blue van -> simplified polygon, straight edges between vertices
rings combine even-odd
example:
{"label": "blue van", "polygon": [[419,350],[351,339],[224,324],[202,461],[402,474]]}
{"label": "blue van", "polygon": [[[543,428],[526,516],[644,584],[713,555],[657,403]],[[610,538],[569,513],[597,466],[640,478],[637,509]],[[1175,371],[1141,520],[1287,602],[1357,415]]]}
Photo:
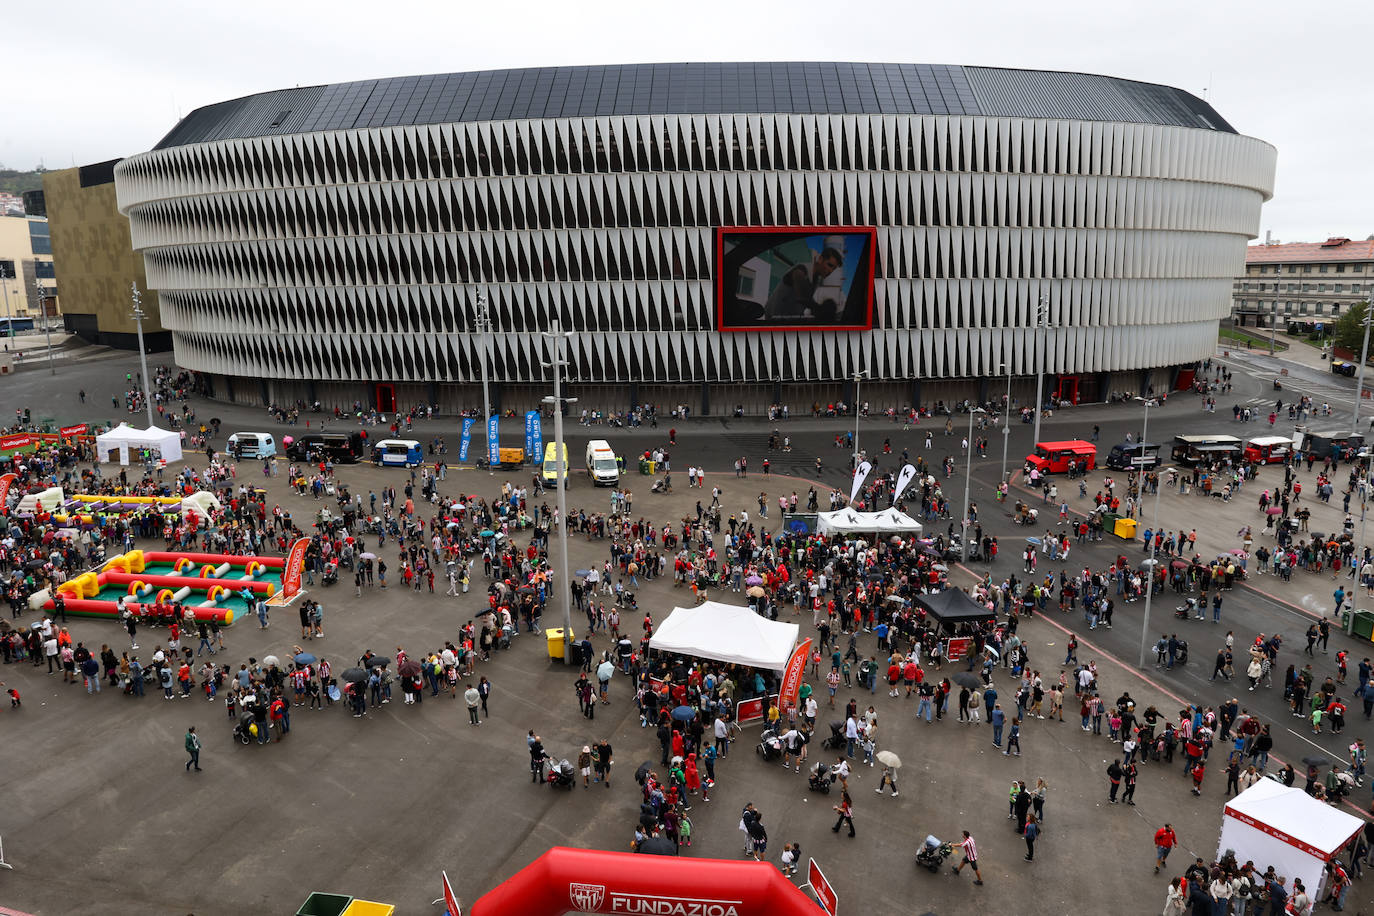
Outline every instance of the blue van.
{"label": "blue van", "polygon": [[424,457],[421,445],[418,441],[412,440],[389,439],[379,441],[373,448],[373,463],[379,466],[399,466],[409,468],[416,467],[423,463]]}

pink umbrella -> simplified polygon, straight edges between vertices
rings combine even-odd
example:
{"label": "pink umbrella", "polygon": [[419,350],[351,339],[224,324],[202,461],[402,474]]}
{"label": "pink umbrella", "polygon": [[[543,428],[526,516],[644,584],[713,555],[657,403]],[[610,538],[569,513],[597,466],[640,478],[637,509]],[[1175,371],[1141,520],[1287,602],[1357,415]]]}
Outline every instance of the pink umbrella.
{"label": "pink umbrella", "polygon": [[1281,507],[1275,506],[1271,506],[1265,511],[1269,515],[1277,515],[1282,514],[1283,509],[1282,511]]}
{"label": "pink umbrella", "polygon": [[284,436],[282,440],[283,444],[288,445],[292,444],[294,441],[294,437],[290,436]]}

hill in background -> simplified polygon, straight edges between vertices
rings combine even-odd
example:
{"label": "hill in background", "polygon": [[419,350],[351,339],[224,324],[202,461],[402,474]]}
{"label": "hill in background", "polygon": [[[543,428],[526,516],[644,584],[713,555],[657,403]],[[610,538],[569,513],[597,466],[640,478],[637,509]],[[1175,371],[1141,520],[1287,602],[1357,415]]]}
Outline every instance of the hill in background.
{"label": "hill in background", "polygon": [[0,192],[7,192],[17,195],[27,191],[40,190],[42,186],[42,177],[46,169],[25,170],[21,171],[0,166]]}

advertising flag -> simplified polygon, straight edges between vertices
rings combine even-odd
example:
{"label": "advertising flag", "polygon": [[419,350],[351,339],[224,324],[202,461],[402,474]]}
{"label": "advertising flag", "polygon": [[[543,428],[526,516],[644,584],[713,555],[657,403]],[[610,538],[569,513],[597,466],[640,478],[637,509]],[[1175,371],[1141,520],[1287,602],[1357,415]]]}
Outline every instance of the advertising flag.
{"label": "advertising flag", "polygon": [[292,545],[284,564],[282,576],[283,589],[282,594],[287,598],[293,597],[300,592],[302,571],[306,552],[309,542],[309,538],[299,538]]}
{"label": "advertising flag", "polygon": [[543,455],[542,424],[540,411],[536,410],[526,412],[526,453],[529,460],[536,462],[542,461]]}
{"label": "advertising flag", "polygon": [[462,912],[461,907],[452,889],[450,881],[447,876],[446,871],[441,871],[443,886],[443,899],[449,916],[462,916]]}
{"label": "advertising flag", "polygon": [[6,474],[0,477],[0,515],[5,514],[8,495],[11,486],[18,477],[14,474]]}
{"label": "advertising flag", "polygon": [[862,461],[855,470],[850,499],[851,503],[856,501],[859,493],[867,477],[872,469],[871,463],[867,461]]}
{"label": "advertising flag", "polygon": [[895,499],[901,500],[907,488],[916,475],[916,470],[912,464],[906,464],[900,471],[896,482],[895,493]]}
{"label": "advertising flag", "polygon": [[779,692],[779,709],[785,713],[795,709],[799,698],[799,692],[810,650],[812,641],[809,637],[796,647],[787,664]]}
{"label": "advertising flag", "polygon": [[493,414],[488,420],[487,431],[488,463],[494,469],[500,464],[499,445],[499,414]]}
{"label": "advertising flag", "polygon": [[459,462],[466,462],[471,442],[471,432],[472,428],[475,423],[475,418],[463,418],[459,451]]}

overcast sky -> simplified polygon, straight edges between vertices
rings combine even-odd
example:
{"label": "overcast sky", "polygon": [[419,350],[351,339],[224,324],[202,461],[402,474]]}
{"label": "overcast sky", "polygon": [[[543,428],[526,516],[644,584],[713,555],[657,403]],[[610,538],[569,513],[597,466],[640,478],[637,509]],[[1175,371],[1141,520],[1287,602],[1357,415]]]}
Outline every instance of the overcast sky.
{"label": "overcast sky", "polygon": [[146,0],[53,0],[6,4],[7,47],[0,59],[0,85],[5,86],[0,162],[14,168],[62,168],[146,151],[184,115],[197,107],[262,90],[382,77],[508,67],[673,61],[836,60],[962,64],[1086,71],[1172,85],[1206,97],[1241,133],[1266,140],[1279,150],[1275,197],[1265,205],[1260,229],[1284,241],[1311,241],[1338,234],[1360,239],[1374,232],[1369,163],[1374,156],[1369,83],[1374,11],[1370,4],[1277,2],[1032,3],[1001,0],[939,4],[908,2],[748,2],[503,2],[244,0],[225,3]]}

